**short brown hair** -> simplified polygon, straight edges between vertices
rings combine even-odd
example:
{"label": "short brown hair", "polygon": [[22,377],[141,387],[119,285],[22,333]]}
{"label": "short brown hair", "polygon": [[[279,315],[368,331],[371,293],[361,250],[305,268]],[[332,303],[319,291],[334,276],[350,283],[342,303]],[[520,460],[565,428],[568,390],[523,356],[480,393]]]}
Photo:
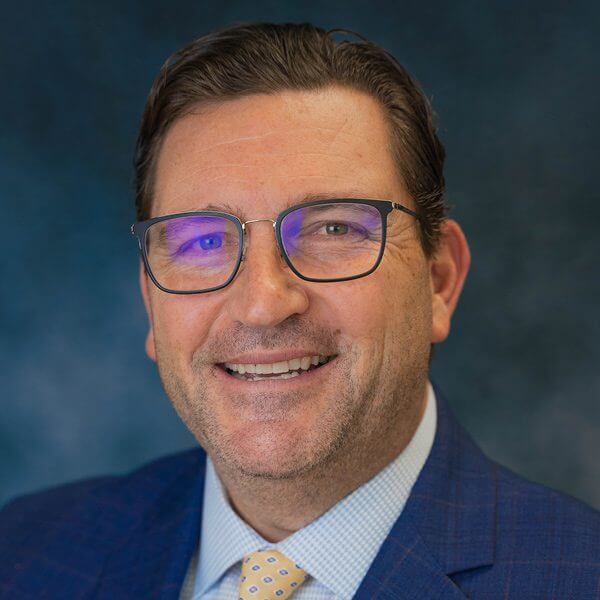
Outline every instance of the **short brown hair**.
{"label": "short brown hair", "polygon": [[389,118],[392,150],[401,180],[414,201],[421,219],[420,240],[425,255],[430,258],[438,247],[441,224],[445,218],[443,162],[445,151],[437,135],[430,103],[414,79],[387,51],[357,34],[361,41],[334,41],[331,34],[336,30],[327,31],[311,24],[244,23],[216,31],[192,42],[169,57],[154,80],[143,114],[135,154],[135,187],[137,220],[150,219],[153,194],[153,181],[158,154],[167,130],[174,121],[200,103],[231,99],[258,93],[274,93],[285,90],[314,90],[337,84],[367,92],[381,103]]}

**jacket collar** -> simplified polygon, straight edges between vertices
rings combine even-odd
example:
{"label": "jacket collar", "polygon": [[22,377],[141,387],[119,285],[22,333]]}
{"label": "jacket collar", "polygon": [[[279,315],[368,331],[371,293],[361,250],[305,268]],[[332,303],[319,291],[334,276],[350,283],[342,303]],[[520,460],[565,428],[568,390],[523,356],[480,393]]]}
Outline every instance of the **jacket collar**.
{"label": "jacket collar", "polygon": [[448,575],[493,563],[495,540],[496,482],[493,465],[455,418],[441,390],[432,379],[436,398],[438,417],[436,433],[430,454],[412,490],[403,512],[395,524],[357,592],[356,598],[363,599],[377,597],[411,599],[465,599],[464,595]]}
{"label": "jacket collar", "polygon": [[[496,485],[493,466],[454,417],[439,387],[432,380],[437,402],[437,428],[431,451],[403,510],[358,589],[355,598],[430,599],[464,600],[465,596],[448,576],[457,572],[493,563]],[[124,491],[128,520],[120,513],[116,515],[124,524],[119,536],[118,547],[106,560],[95,598],[134,597],[155,597],[167,600],[177,600],[189,563],[198,541],[201,519],[206,456],[201,447],[183,454],[176,460],[162,459],[164,466],[142,469],[129,481]],[[110,503],[110,495],[107,490],[105,499],[100,493],[96,501]]]}

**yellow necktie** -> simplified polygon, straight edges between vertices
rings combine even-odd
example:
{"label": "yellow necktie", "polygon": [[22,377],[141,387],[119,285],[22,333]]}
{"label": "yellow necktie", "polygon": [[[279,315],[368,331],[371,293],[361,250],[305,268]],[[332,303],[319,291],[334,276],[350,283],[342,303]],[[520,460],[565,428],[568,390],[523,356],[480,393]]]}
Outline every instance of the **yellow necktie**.
{"label": "yellow necktie", "polygon": [[238,596],[240,600],[285,600],[291,596],[309,576],[302,568],[280,552],[276,550],[269,549],[256,551],[244,556],[242,563],[242,569]]}

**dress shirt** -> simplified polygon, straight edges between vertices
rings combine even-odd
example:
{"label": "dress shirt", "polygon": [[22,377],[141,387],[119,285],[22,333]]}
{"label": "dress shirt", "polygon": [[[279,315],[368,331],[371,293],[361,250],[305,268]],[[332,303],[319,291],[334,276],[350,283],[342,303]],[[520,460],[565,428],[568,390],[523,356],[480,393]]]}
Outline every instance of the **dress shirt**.
{"label": "dress shirt", "polygon": [[436,429],[437,416],[434,390],[428,380],[426,407],[421,421],[409,443],[400,454],[377,474],[338,502],[312,522],[277,543],[268,542],[237,515],[230,505],[226,492],[207,454],[206,473],[200,541],[192,558],[180,595],[180,600],[237,600],[242,558],[245,554],[264,548],[277,549],[293,560],[309,573],[310,577],[294,594],[294,600],[347,600],[353,597],[390,531],[401,513],[412,488],[430,452]]}

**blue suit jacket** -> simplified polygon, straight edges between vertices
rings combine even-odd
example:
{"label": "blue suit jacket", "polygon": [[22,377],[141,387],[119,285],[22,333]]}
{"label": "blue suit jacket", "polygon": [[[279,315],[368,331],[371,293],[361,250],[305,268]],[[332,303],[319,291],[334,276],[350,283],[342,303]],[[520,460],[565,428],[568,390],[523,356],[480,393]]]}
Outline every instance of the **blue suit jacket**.
{"label": "blue suit jacket", "polygon": [[[436,383],[438,426],[431,452],[415,484],[406,505],[364,579],[355,598],[410,599],[597,600],[600,596],[600,513],[573,498],[524,479],[486,457],[455,418]],[[200,532],[206,454],[200,447],[151,462],[131,474],[84,480],[14,499],[0,513],[0,598],[21,599],[177,599]]]}

